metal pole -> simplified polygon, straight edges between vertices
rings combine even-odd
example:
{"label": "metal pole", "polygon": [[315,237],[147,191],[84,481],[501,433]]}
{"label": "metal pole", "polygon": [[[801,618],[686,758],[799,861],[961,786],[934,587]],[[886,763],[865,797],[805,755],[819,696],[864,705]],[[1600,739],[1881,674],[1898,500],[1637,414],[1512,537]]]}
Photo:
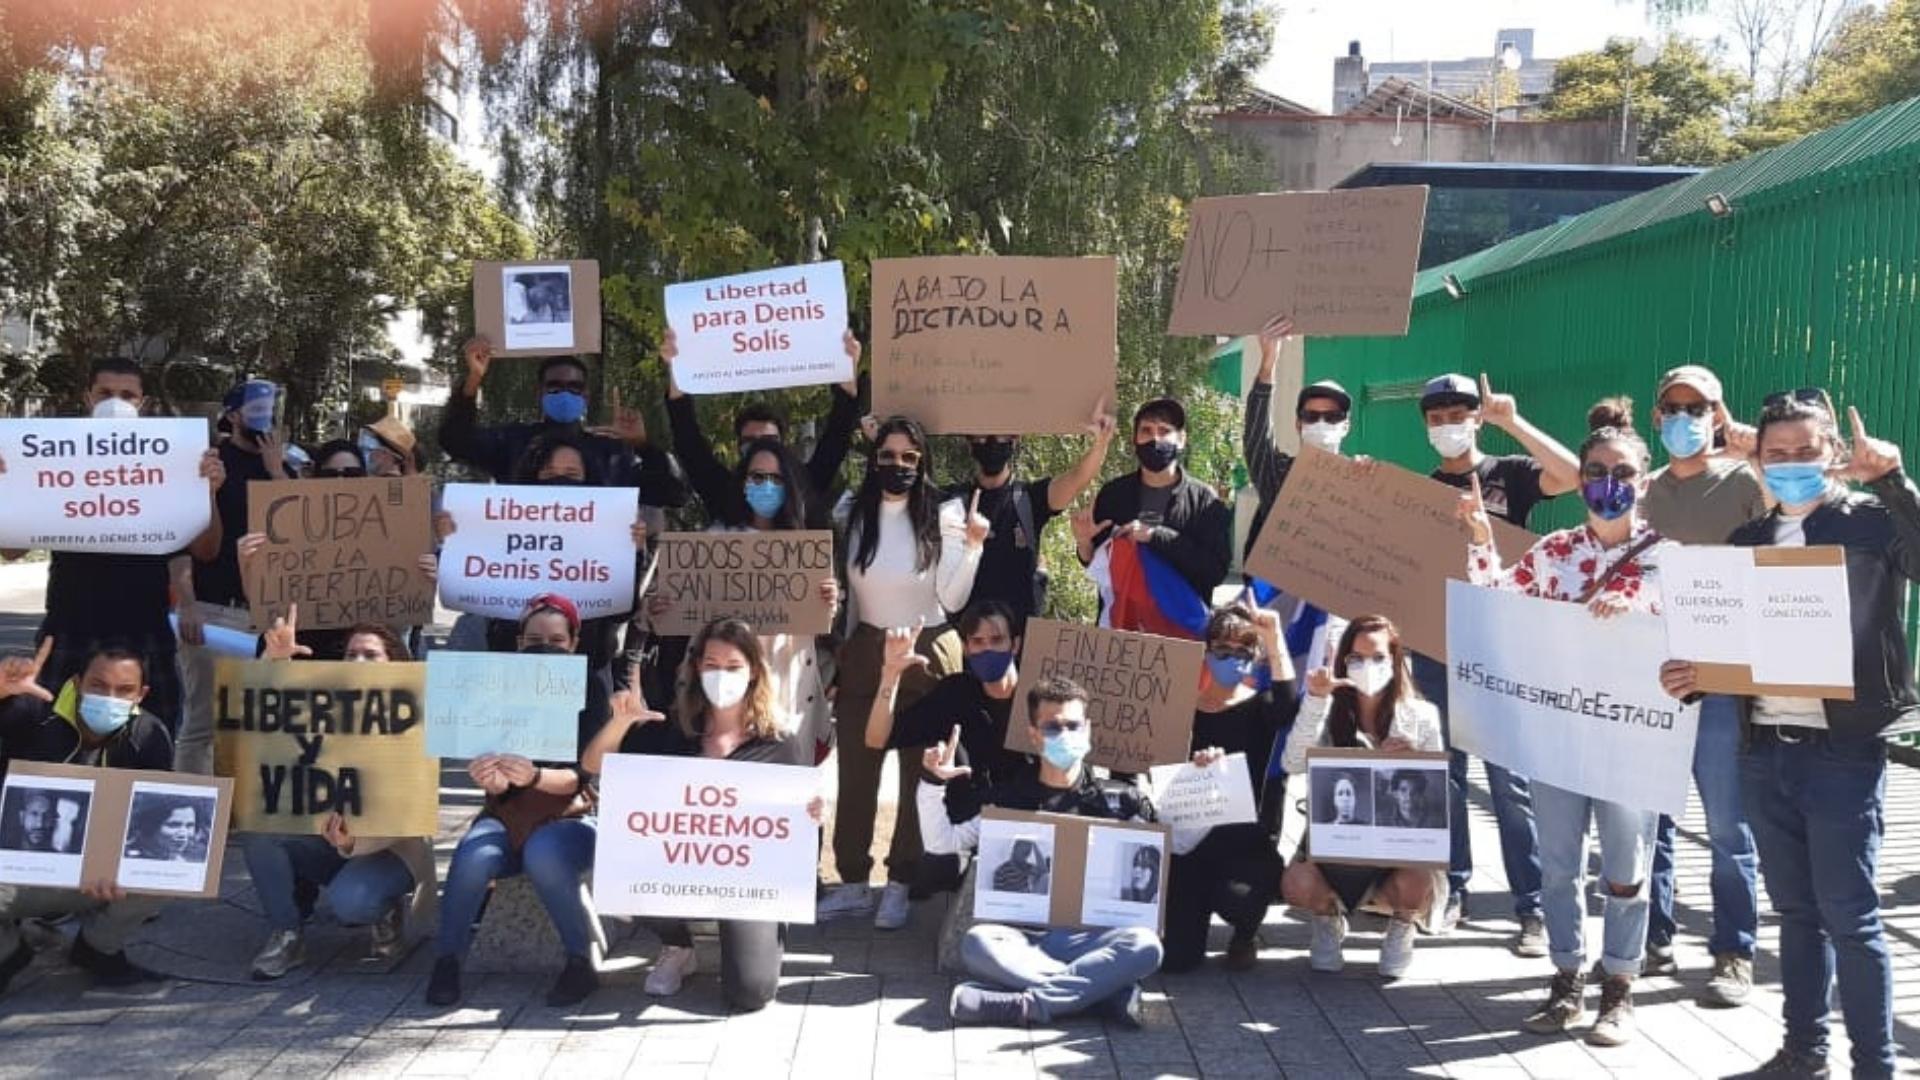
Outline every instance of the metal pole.
{"label": "metal pole", "polygon": [[[1628,153],[1628,129],[1630,113],[1631,83],[1633,72],[1630,60],[1626,76],[1623,80],[1623,97],[1620,142],[1620,154],[1624,159]],[[1629,158],[1629,164],[1635,163]]]}
{"label": "metal pole", "polygon": [[1500,67],[1497,52],[1490,68],[1492,80],[1489,155],[1489,162],[1497,162],[1497,151],[1499,71]]}

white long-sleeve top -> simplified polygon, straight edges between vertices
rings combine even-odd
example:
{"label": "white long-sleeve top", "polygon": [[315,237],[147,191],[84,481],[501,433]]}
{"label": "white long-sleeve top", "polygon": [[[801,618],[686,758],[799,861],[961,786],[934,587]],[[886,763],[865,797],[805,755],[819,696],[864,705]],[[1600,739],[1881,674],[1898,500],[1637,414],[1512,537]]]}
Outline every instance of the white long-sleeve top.
{"label": "white long-sleeve top", "polygon": [[[957,498],[940,504],[939,511],[941,542],[938,563],[924,570],[916,569],[917,549],[905,501],[881,501],[879,516],[879,544],[872,564],[863,570],[851,556],[848,561],[849,615],[854,622],[881,627],[911,627],[921,618],[930,627],[947,622],[948,613],[963,610],[972,592],[982,550],[965,544],[967,509]],[[849,553],[858,550],[853,532],[859,527],[857,520],[849,531]]]}
{"label": "white long-sleeve top", "polygon": [[[1328,746],[1326,726],[1332,703],[1332,696],[1318,697],[1308,694],[1303,700],[1283,752],[1283,769],[1290,774],[1304,774],[1307,770],[1307,752],[1310,748]],[[1423,700],[1401,698],[1396,703],[1388,734],[1405,739],[1412,749],[1419,751],[1440,751],[1446,749],[1440,728],[1438,709],[1431,703]]]}

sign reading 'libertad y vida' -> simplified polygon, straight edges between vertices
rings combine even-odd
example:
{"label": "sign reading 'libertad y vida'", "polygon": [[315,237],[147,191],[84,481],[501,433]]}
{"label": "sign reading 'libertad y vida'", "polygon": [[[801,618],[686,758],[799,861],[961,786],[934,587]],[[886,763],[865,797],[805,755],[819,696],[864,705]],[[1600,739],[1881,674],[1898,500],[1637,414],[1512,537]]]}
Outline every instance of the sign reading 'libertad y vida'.
{"label": "sign reading 'libertad y vida'", "polygon": [[450,484],[444,489],[443,510],[452,517],[455,529],[443,548],[439,572],[442,602],[450,609],[501,618],[518,618],[530,598],[553,591],[572,599],[585,619],[628,612],[633,607],[636,561],[632,527],[638,516],[637,494],[630,488],[562,487]]}

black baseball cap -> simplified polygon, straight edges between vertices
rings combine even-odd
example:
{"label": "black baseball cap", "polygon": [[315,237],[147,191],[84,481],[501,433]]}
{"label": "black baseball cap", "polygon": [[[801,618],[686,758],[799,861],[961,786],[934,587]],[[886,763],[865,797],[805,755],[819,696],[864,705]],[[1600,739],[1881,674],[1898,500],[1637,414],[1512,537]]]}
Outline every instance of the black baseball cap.
{"label": "black baseball cap", "polygon": [[1184,407],[1178,400],[1163,397],[1149,401],[1139,406],[1133,417],[1132,426],[1136,430],[1142,419],[1151,415],[1157,415],[1168,420],[1176,429],[1184,431],[1187,426],[1187,419]]}
{"label": "black baseball cap", "polygon": [[1301,388],[1296,400],[1296,415],[1303,409],[1308,399],[1316,397],[1330,398],[1338,402],[1340,409],[1345,412],[1350,412],[1352,408],[1352,399],[1349,393],[1337,382],[1330,380],[1322,380]]}
{"label": "black baseball cap", "polygon": [[1482,404],[1478,384],[1475,380],[1456,373],[1448,373],[1430,380],[1425,384],[1420,401],[1420,411],[1463,404],[1478,409]]}

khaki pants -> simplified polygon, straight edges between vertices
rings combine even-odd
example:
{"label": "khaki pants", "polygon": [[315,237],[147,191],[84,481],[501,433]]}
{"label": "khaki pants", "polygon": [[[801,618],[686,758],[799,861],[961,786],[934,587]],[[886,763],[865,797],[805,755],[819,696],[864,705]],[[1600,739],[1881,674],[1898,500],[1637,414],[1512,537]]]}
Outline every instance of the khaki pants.
{"label": "khaki pants", "polygon": [[100,903],[75,890],[52,888],[0,885],[0,958],[12,955],[21,943],[19,924],[22,918],[76,914],[84,938],[98,953],[113,954],[122,951],[128,939],[166,901],[154,896],[134,896],[112,903]]}

